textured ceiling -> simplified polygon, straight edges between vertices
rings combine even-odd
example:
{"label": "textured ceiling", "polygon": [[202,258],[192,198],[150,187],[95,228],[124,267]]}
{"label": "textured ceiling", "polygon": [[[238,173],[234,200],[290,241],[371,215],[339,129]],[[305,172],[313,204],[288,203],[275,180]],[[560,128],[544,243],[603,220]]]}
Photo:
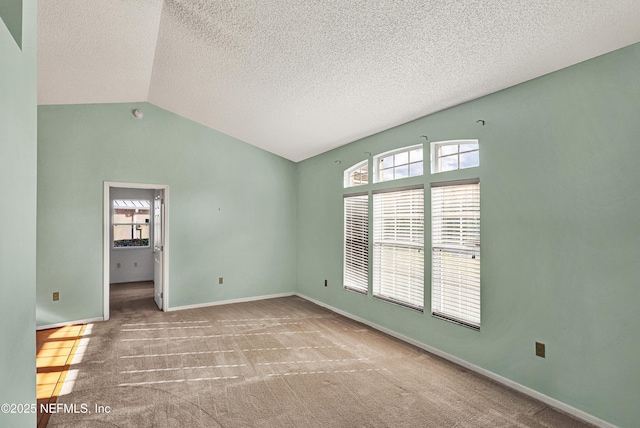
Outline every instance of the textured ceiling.
{"label": "textured ceiling", "polygon": [[93,103],[138,102],[147,101],[163,0],[38,0],[38,104],[78,104]]}
{"label": "textured ceiling", "polygon": [[317,0],[100,0],[39,0],[39,104],[65,104],[146,101],[296,162],[380,131],[640,41],[640,0]]}

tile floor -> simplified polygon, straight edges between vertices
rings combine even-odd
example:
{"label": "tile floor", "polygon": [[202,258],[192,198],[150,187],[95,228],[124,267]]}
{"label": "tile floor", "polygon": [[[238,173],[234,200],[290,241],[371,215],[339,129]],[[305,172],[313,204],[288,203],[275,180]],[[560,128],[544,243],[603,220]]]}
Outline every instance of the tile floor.
{"label": "tile floor", "polygon": [[52,403],[56,402],[75,355],[81,350],[81,341],[86,325],[72,325],[53,329],[40,330],[36,332],[36,363],[37,371],[36,380],[38,413],[37,422],[38,428],[46,427],[50,414],[46,413],[40,413],[40,404]]}

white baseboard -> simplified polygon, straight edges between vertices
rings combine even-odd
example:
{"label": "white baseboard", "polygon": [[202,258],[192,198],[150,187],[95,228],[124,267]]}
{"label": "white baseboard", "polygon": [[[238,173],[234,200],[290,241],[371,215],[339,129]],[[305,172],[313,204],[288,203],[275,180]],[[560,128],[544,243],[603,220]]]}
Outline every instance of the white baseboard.
{"label": "white baseboard", "polygon": [[440,357],[487,377],[544,403],[550,406],[584,421],[603,428],[615,428],[615,426],[594,416],[569,405],[509,379],[447,353],[389,329],[314,299],[299,293],[293,293],[297,296],[339,314],[356,321],[408,343]]}
{"label": "white baseboard", "polygon": [[275,298],[288,297],[296,295],[296,293],[292,292],[288,292],[286,293],[258,296],[242,298],[219,301],[187,305],[167,308],[167,312],[173,311],[193,309],[214,306],[255,301]]}
{"label": "white baseboard", "polygon": [[72,325],[81,324],[85,324],[104,321],[104,317],[98,317],[94,318],[84,319],[80,320],[68,321],[57,323],[39,326],[36,327],[36,330],[42,330],[46,329],[62,327]]}

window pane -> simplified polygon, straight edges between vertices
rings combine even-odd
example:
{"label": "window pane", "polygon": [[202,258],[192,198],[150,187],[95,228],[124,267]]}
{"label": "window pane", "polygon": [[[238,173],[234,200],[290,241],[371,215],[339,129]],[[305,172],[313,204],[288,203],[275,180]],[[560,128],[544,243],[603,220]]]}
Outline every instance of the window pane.
{"label": "window pane", "polygon": [[393,168],[390,169],[387,169],[382,171],[382,181],[394,180]]}
{"label": "window pane", "polygon": [[150,201],[146,200],[113,200],[113,223],[149,223],[150,219]]}
{"label": "window pane", "polygon": [[[410,167],[410,164],[417,164],[423,162],[423,149],[422,145],[414,145],[416,146],[407,147],[400,149],[394,151],[394,154],[388,155],[384,153],[380,155],[374,156],[374,165],[375,171],[374,182],[381,182],[391,180],[406,178],[415,175],[422,175],[419,173],[420,167]],[[411,168],[415,174],[410,173]]]}
{"label": "window pane", "polygon": [[149,211],[148,209],[146,210],[139,210],[133,214],[133,222],[136,223],[149,223],[150,216],[149,215]]}
{"label": "window pane", "polygon": [[410,176],[415,177],[413,176],[418,176],[423,175],[423,164],[424,163],[420,162],[418,163],[414,163],[410,165]]}
{"label": "window pane", "polygon": [[132,213],[128,210],[115,209],[114,211],[113,220],[114,223],[132,223]]}
{"label": "window pane", "polygon": [[364,161],[357,164],[346,170],[344,174],[345,178],[344,186],[345,188],[362,185],[364,184],[368,184],[368,161]]}
{"label": "window pane", "polygon": [[362,167],[359,172],[360,174],[360,179],[362,184],[364,184],[368,183],[368,165],[363,167]]}
{"label": "window pane", "polygon": [[453,156],[444,157],[440,158],[440,166],[439,170],[442,171],[448,171],[458,169],[458,160],[457,155],[453,155]]}
{"label": "window pane", "polygon": [[150,218],[149,213],[149,209],[125,209],[117,208],[114,210],[113,223],[148,223]]}
{"label": "window pane", "polygon": [[399,165],[407,164],[409,162],[408,159],[408,152],[403,152],[395,155],[395,164],[396,166]]}
{"label": "window pane", "polygon": [[458,147],[460,147],[456,144],[451,144],[449,145],[444,145],[440,146],[440,156],[445,156],[458,153]]}
{"label": "window pane", "polygon": [[368,182],[368,178],[367,167],[364,167],[351,173],[350,178],[350,186],[360,185],[363,184],[367,184]]}
{"label": "window pane", "polygon": [[479,165],[479,154],[478,150],[473,152],[465,153],[461,153],[460,156],[460,168],[462,169],[463,168],[474,167]]}
{"label": "window pane", "polygon": [[477,150],[479,149],[479,147],[477,143],[473,143],[475,144],[461,144],[460,147],[460,152],[463,152]]}
{"label": "window pane", "polygon": [[386,157],[380,160],[380,169],[387,168],[394,166],[393,159],[393,155],[391,156]]}
{"label": "window pane", "polygon": [[409,175],[408,165],[406,165],[402,166],[396,167],[395,172],[395,177],[396,179],[408,177]]}
{"label": "window pane", "polygon": [[139,225],[131,224],[125,225],[117,224],[113,225],[114,247],[145,247],[149,246],[149,224]]}
{"label": "window pane", "polygon": [[479,144],[478,140],[456,140],[458,141],[438,142],[431,143],[432,157],[431,168],[431,172],[435,173],[455,170],[464,168],[475,167],[479,165]]}
{"label": "window pane", "polygon": [[415,162],[424,160],[423,159],[423,150],[421,147],[420,149],[412,150],[410,153],[410,162]]}

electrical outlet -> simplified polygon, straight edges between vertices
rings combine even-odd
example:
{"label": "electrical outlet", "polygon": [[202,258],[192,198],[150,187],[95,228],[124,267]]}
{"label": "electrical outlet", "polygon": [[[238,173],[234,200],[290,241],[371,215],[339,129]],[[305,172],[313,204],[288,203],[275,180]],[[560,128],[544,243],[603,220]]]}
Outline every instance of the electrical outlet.
{"label": "electrical outlet", "polygon": [[219,277],[218,282],[221,286],[222,285],[224,280],[223,281],[223,277]]}
{"label": "electrical outlet", "polygon": [[326,278],[324,281],[324,286],[327,287],[328,285],[328,281]]}
{"label": "electrical outlet", "polygon": [[545,358],[545,343],[535,342],[535,350],[536,356],[540,357]]}
{"label": "electrical outlet", "polygon": [[60,297],[59,292],[53,292],[53,301],[58,301]]}

